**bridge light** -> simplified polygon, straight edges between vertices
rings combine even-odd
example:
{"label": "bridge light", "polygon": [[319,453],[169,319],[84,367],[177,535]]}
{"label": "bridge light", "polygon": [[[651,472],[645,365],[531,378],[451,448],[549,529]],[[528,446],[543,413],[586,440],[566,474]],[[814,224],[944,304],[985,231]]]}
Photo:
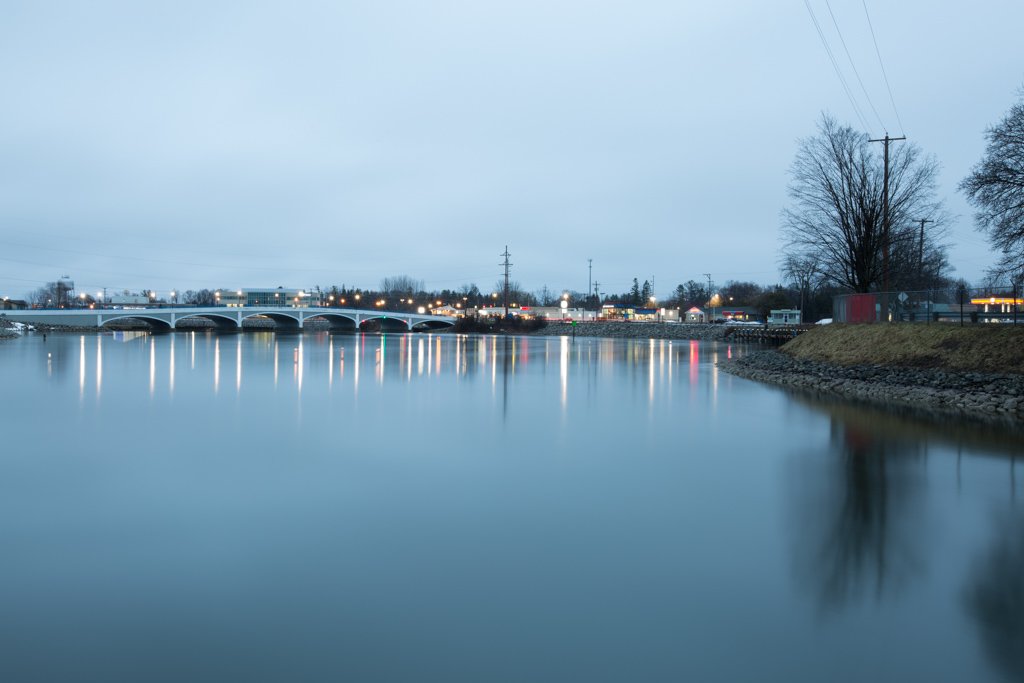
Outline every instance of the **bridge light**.
{"label": "bridge light", "polygon": [[418,306],[417,312],[420,314],[425,314],[425,311],[426,313],[425,307],[421,306],[419,308]]}

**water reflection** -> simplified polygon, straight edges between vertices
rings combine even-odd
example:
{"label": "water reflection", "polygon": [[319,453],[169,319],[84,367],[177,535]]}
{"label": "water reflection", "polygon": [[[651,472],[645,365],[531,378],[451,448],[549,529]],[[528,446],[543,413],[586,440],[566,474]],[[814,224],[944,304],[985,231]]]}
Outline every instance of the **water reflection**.
{"label": "water reflection", "polygon": [[[165,642],[175,661],[187,661],[198,639],[220,652],[241,652],[257,675],[263,653],[309,664],[319,674],[354,662],[351,680],[416,680],[476,653],[476,668],[462,680],[486,680],[495,660],[521,665],[508,680],[531,680],[527,665],[564,655],[561,680],[936,680],[991,680],[997,667],[1018,678],[1024,525],[1012,506],[1014,447],[847,406],[822,404],[717,372],[712,360],[742,354],[744,347],[686,342],[443,335],[189,334],[150,337],[76,336],[20,339],[0,347],[0,377],[26,396],[0,410],[0,535],[9,547],[0,569],[0,638],[22,666],[107,661]],[[374,676],[380,648],[420,653],[416,665]],[[993,504],[1008,509],[992,521]]]}
{"label": "water reflection", "polygon": [[842,417],[832,415],[829,440],[823,451],[801,456],[794,478],[800,488],[795,495],[797,520],[793,528],[799,532],[796,566],[799,580],[814,596],[821,609],[830,611],[869,595],[878,600],[894,596],[912,579],[923,574],[922,532],[925,449],[920,442],[880,434],[876,425],[854,412]]}
{"label": "water reflection", "polygon": [[1024,680],[1024,509],[1010,506],[995,514],[991,546],[975,566],[965,591],[965,609],[976,623],[984,648],[994,664],[1011,680]]}
{"label": "water reflection", "polygon": [[[179,391],[182,374],[207,377],[214,396],[220,394],[225,372],[233,373],[234,394],[241,396],[251,382],[259,382],[246,366],[267,367],[275,389],[288,376],[296,394],[300,397],[311,380],[331,390],[349,384],[356,395],[365,388],[361,385],[364,363],[370,363],[376,386],[447,376],[459,379],[487,372],[494,395],[507,403],[509,378],[531,371],[531,359],[538,361],[535,370],[543,375],[553,370],[557,373],[558,403],[563,413],[569,409],[577,380],[584,383],[579,389],[589,392],[600,383],[625,373],[639,392],[635,396],[649,408],[672,397],[674,378],[685,378],[695,391],[702,382],[700,367],[708,367],[711,382],[705,385],[706,394],[698,399],[717,403],[718,371],[706,363],[718,355],[713,345],[700,346],[698,342],[676,344],[662,339],[636,343],[606,339],[536,338],[505,336],[470,337],[465,335],[443,334],[334,336],[327,333],[296,335],[263,332],[225,336],[212,332],[191,332],[157,336],[135,332],[68,338],[54,336],[46,347],[47,375],[59,379],[67,370],[76,371],[79,394],[84,399],[90,372],[95,372],[97,398],[102,394],[104,338],[120,342],[145,352],[145,375],[140,378],[150,398]],[[182,342],[188,355],[187,366],[179,362]],[[282,373],[282,367],[290,355],[292,373]],[[90,346],[96,345],[94,359],[90,358]],[[163,390],[158,377],[167,378]]]}

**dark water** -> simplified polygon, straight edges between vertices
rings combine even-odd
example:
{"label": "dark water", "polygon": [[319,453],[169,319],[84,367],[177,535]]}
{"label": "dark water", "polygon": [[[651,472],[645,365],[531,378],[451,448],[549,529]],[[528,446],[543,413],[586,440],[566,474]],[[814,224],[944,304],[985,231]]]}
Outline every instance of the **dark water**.
{"label": "dark water", "polygon": [[1013,462],[1021,444],[952,426],[926,427],[860,409],[821,405],[717,371],[713,363],[744,348],[697,343],[438,336],[200,335],[31,337],[0,344],[0,681],[987,681],[1024,679],[1024,491]]}

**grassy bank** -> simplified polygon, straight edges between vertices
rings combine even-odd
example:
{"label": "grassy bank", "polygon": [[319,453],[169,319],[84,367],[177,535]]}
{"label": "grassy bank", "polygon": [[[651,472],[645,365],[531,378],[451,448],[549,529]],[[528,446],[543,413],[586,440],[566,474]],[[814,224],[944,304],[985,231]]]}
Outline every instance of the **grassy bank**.
{"label": "grassy bank", "polygon": [[847,365],[862,364],[888,365],[924,368],[940,368],[958,371],[1024,374],[1024,325],[976,325],[964,327],[953,324],[876,324],[854,325],[833,324],[814,328],[785,344],[780,350],[794,358]]}

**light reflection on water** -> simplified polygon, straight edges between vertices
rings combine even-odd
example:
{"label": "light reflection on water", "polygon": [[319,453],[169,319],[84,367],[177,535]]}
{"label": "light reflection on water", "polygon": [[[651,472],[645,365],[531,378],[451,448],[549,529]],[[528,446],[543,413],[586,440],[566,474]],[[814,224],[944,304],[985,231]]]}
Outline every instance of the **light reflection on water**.
{"label": "light reflection on water", "polygon": [[440,335],[188,334],[29,337],[0,345],[0,375],[8,396],[0,421],[0,538],[6,553],[0,568],[0,672],[5,680],[219,680],[343,679],[354,680],[996,680],[1022,677],[1020,610],[1006,609],[1024,590],[1024,533],[1015,468],[1021,442],[987,430],[924,424],[857,407],[802,398],[718,372],[715,361],[745,354],[745,347],[691,342]]}

